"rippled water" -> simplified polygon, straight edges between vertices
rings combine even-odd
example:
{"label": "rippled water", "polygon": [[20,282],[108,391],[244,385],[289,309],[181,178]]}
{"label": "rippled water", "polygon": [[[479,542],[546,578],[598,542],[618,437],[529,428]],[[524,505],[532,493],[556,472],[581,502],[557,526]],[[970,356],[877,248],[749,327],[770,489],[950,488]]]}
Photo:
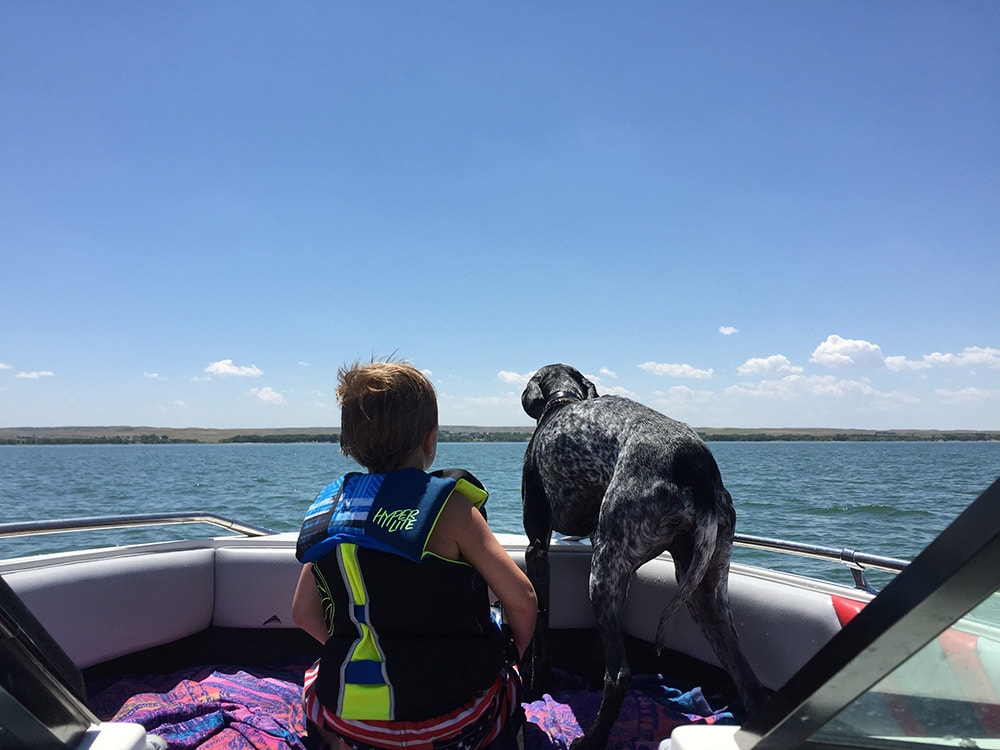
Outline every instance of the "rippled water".
{"label": "rippled water", "polygon": [[[769,443],[726,442],[710,444],[738,510],[737,532],[911,559],[1000,474],[1000,443]],[[0,446],[0,505],[3,521],[174,511],[212,512],[279,531],[296,531],[306,508],[319,489],[342,472],[358,468],[331,444],[225,444],[221,445]],[[520,532],[520,471],[524,443],[442,443],[434,467],[463,466],[477,475],[490,490],[489,523],[498,532]],[[150,530],[108,531],[0,540],[0,557],[100,544],[182,537],[205,532],[205,527],[162,527]],[[828,567],[812,561],[738,549],[734,559],[829,578]],[[844,573],[833,573],[833,580],[850,581]]]}

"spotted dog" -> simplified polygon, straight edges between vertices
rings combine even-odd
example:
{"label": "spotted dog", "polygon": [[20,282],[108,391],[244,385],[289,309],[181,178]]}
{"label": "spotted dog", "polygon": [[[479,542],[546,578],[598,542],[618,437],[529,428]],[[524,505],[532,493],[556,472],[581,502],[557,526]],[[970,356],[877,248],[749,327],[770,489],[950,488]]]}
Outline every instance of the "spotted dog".
{"label": "spotted dog", "polygon": [[728,576],[736,514],[712,454],[693,429],[629,399],[613,396],[598,397],[595,386],[574,368],[560,363],[541,368],[529,381],[521,397],[523,410],[538,422],[525,454],[522,478],[523,521],[529,544],[526,551],[527,574],[536,589],[540,610],[533,644],[532,691],[537,696],[545,689],[551,669],[545,640],[548,627],[549,579],[548,550],[552,531],[591,538],[593,550],[590,579],[590,597],[606,656],[603,699],[596,719],[574,748],[603,748],[619,712],[631,679],[621,625],[630,576],[641,565],[667,550],[675,562],[678,592],[661,613],[656,638],[656,649],[663,649],[668,620],[683,602],[688,608],[751,711],[766,695],[741,649],[731,613],[728,594]]}

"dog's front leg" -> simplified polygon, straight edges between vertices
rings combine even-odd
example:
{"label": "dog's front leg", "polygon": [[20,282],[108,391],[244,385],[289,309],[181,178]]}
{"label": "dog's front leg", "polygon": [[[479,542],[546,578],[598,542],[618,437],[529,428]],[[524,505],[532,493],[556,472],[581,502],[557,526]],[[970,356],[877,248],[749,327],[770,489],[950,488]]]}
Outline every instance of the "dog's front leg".
{"label": "dog's front leg", "polygon": [[538,612],[532,644],[532,667],[529,696],[533,700],[539,699],[549,688],[551,673],[551,665],[547,641],[549,624],[550,586],[550,571],[548,554],[552,531],[551,512],[546,495],[536,472],[528,460],[525,467],[522,483],[522,501],[523,523],[528,542],[525,554],[526,574],[535,590],[538,607]]}
{"label": "dog's front leg", "polygon": [[549,606],[550,596],[548,551],[549,539],[532,540],[526,550],[526,574],[534,587],[538,604],[538,612],[532,644],[531,681],[529,696],[532,700],[537,700],[550,689],[551,665],[547,641],[549,625]]}

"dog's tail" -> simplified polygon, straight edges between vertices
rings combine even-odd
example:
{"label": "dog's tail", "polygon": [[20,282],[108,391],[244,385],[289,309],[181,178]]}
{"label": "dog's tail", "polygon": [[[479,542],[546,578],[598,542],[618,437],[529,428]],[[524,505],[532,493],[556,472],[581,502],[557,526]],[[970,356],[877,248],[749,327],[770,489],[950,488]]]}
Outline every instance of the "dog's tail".
{"label": "dog's tail", "polygon": [[657,629],[655,646],[658,655],[666,643],[666,628],[669,621],[683,602],[687,602],[705,577],[715,555],[718,539],[719,525],[714,510],[697,512],[691,558],[683,576],[678,576],[678,590],[662,611]]}

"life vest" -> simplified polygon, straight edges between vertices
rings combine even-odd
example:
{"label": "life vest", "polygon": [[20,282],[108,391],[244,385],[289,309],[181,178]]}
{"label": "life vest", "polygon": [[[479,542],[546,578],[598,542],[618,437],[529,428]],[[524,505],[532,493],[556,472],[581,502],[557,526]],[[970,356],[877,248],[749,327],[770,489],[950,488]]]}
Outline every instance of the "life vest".
{"label": "life vest", "polygon": [[493,684],[504,661],[504,637],[491,615],[487,583],[471,564],[437,557],[425,547],[447,498],[456,491],[481,507],[488,494],[465,478],[437,477],[411,469],[385,474],[347,474],[322,490],[307,514],[297,543],[297,555],[302,562],[312,562],[330,636],[323,649],[316,689],[321,702],[346,719],[417,721],[450,712]]}

